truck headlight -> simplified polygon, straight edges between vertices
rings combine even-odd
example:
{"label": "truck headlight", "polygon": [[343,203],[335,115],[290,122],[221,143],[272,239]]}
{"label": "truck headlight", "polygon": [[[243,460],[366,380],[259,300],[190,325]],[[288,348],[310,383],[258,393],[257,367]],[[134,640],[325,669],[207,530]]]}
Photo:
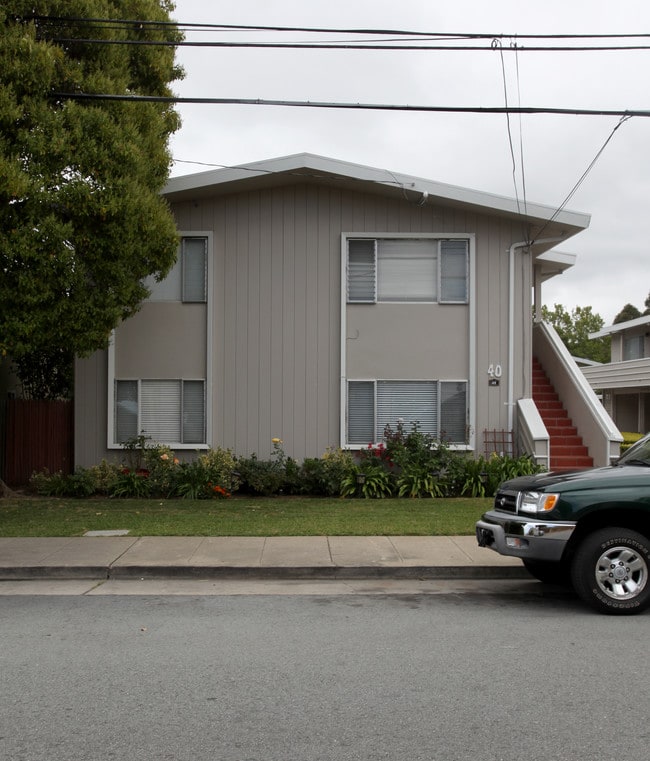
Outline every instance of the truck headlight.
{"label": "truck headlight", "polygon": [[553,509],[557,503],[559,498],[559,494],[554,494],[534,492],[520,492],[518,510],[520,512],[533,514],[544,513]]}

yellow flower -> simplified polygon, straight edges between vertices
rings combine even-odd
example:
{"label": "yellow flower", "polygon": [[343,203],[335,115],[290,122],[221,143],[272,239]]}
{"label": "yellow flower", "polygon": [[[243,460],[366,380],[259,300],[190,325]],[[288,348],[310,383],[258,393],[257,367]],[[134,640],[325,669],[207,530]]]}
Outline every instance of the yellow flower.
{"label": "yellow flower", "polygon": [[276,437],[272,439],[272,443],[277,445],[282,443],[282,439]]}

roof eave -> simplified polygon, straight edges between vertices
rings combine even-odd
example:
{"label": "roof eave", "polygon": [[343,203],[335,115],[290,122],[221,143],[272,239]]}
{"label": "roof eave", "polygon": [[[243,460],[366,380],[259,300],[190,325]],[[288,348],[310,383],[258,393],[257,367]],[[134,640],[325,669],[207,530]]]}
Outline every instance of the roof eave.
{"label": "roof eave", "polygon": [[578,212],[557,210],[545,205],[519,201],[515,199],[389,171],[307,153],[293,155],[182,176],[170,178],[162,192],[169,202],[185,201],[236,191],[293,182],[328,182],[351,187],[380,189],[392,195],[405,196],[415,202],[442,203],[481,213],[496,213],[537,226],[547,225],[551,222],[567,230],[567,238],[589,227],[590,215]]}

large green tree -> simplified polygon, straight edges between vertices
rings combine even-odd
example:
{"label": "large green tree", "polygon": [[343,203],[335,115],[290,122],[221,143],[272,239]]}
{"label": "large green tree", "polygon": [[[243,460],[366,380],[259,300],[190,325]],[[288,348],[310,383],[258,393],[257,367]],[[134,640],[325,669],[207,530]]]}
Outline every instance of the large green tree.
{"label": "large green tree", "polygon": [[603,363],[610,361],[610,337],[606,337],[595,339],[589,339],[589,334],[600,331],[604,324],[604,320],[599,314],[594,313],[591,306],[584,307],[576,306],[570,313],[562,304],[555,304],[552,311],[545,304],[542,308],[542,316],[544,321],[550,323],[555,329],[572,356],[591,360]]}
{"label": "large green tree", "polygon": [[148,275],[165,276],[175,260],[177,239],[173,217],[159,193],[168,176],[171,162],[168,137],[179,127],[179,116],[169,103],[81,100],[71,96],[89,94],[171,96],[170,84],[183,74],[174,62],[175,46],[132,44],[155,40],[178,43],[183,37],[169,18],[174,5],[166,0],[0,0],[0,355],[13,358],[22,373],[67,355],[85,356],[106,346],[112,328],[135,312],[147,294],[143,281]]}

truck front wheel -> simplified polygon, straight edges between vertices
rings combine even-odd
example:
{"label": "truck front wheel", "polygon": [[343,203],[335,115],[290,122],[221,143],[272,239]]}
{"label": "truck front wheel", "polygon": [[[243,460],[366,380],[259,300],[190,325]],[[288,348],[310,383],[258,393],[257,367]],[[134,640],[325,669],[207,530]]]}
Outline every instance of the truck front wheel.
{"label": "truck front wheel", "polygon": [[647,537],[637,532],[624,528],[604,528],[587,535],[576,550],[571,567],[571,578],[575,591],[583,601],[600,612],[612,614],[634,614],[645,610],[650,603],[650,543]]}

